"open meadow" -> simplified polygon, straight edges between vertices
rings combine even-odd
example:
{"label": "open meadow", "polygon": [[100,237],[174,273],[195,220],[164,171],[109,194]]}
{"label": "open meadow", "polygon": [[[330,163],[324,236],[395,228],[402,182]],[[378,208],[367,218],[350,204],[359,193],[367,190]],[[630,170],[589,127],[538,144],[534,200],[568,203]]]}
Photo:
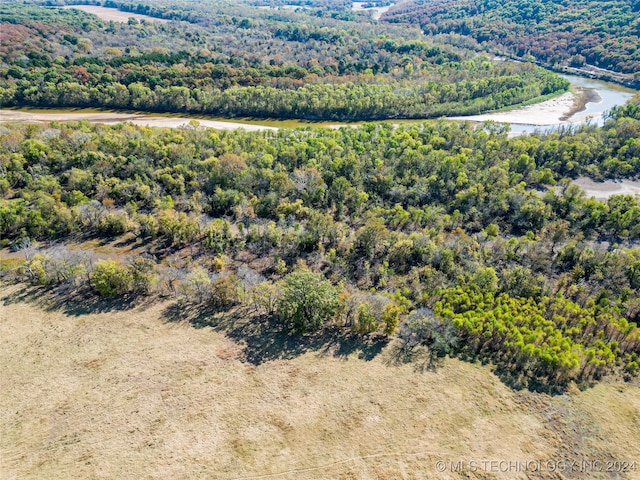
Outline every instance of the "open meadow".
{"label": "open meadow", "polygon": [[139,21],[144,20],[164,23],[168,21],[165,19],[138,14],[130,12],[121,11],[114,8],[109,8],[92,5],[75,5],[71,6],[66,6],[62,8],[74,8],[95,15],[102,20],[126,23],[130,17]]}
{"label": "open meadow", "polygon": [[[244,320],[241,311],[218,316],[194,315],[172,303],[162,302],[125,307],[116,303],[63,302],[25,286],[4,286],[0,291],[0,442],[2,479],[141,478],[291,479],[574,478],[639,478],[639,472],[597,472],[595,467],[583,472],[517,471],[517,466],[504,473],[488,461],[529,462],[531,469],[565,459],[610,462],[640,459],[640,388],[637,383],[608,383],[558,396],[511,390],[492,374],[489,367],[448,358],[434,369],[421,370],[414,364],[396,365],[393,344],[362,343],[340,335],[316,337],[291,344],[269,330]],[[451,463],[466,462],[468,472],[452,472]],[[468,467],[472,460],[478,462],[477,472]]]}

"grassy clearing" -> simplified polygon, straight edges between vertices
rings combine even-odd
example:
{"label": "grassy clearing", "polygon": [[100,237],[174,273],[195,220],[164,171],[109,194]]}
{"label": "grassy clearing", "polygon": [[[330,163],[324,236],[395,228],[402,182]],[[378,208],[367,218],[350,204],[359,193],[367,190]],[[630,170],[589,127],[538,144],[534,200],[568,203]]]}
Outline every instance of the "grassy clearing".
{"label": "grassy clearing", "polygon": [[618,476],[592,473],[575,475],[476,472],[464,474],[435,472],[436,461],[504,460],[519,461],[584,457],[602,460],[640,459],[640,388],[637,384],[608,384],[558,397],[509,390],[484,366],[448,359],[435,371],[417,372],[415,366],[393,363],[393,345],[374,346],[357,344],[351,339],[291,343],[232,313],[220,318],[197,316],[166,302],[124,308],[114,303],[88,308],[57,302],[51,297],[20,286],[0,287],[0,447],[2,479],[116,478],[323,479],[542,478],[640,478],[640,471]]}
{"label": "grassy clearing", "polygon": [[64,9],[73,8],[78,9],[95,15],[99,18],[105,21],[113,21],[126,23],[129,18],[134,18],[139,21],[142,20],[165,23],[169,20],[160,18],[128,12],[121,11],[116,9],[90,5],[75,5],[71,6],[65,6]]}

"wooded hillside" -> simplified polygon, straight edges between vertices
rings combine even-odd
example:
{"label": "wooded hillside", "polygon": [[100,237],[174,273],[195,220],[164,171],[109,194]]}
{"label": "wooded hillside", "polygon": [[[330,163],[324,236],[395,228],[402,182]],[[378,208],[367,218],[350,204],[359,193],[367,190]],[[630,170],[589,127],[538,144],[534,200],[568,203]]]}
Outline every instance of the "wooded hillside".
{"label": "wooded hillside", "polygon": [[[548,66],[568,66],[582,69],[589,65],[623,74],[612,78],[640,84],[640,3],[636,0],[607,0],[603,1],[581,0],[531,0],[515,2],[504,0],[417,0],[403,3],[382,17],[385,22],[417,24],[427,34],[452,44],[486,50],[526,59],[534,59]],[[594,70],[597,75],[608,77],[607,72]]]}
{"label": "wooded hillside", "polygon": [[303,12],[261,10],[238,5],[225,14],[217,13],[222,7],[215,2],[186,4],[194,16],[166,23],[131,20],[127,23],[105,22],[83,11],[0,3],[0,22],[3,32],[0,49],[0,106],[96,107],[236,116],[345,120],[367,120],[391,118],[429,118],[458,114],[472,114],[518,104],[567,90],[567,81],[533,65],[493,62],[470,51],[425,42],[417,30],[340,19]]}

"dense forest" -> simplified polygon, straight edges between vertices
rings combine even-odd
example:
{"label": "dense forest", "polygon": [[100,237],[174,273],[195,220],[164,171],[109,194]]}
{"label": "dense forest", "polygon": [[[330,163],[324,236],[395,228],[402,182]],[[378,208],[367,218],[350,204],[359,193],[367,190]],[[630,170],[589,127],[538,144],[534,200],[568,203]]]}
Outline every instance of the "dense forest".
{"label": "dense forest", "polygon": [[[3,262],[4,277],[64,289],[82,289],[103,296],[167,295],[218,309],[240,304],[250,307],[257,319],[276,318],[284,329],[301,335],[334,324],[360,335],[400,335],[406,352],[421,348],[491,361],[512,385],[555,390],[573,381],[584,384],[614,372],[630,377],[638,373],[640,301],[640,201],[630,195],[611,196],[606,203],[587,198],[570,178],[584,174],[597,178],[640,175],[640,103],[613,111],[604,128],[590,127],[508,139],[505,127],[489,123],[483,127],[440,121],[397,127],[385,124],[366,124],[358,128],[281,130],[267,132],[211,131],[192,124],[182,129],[153,129],[125,124],[114,126],[91,125],[87,122],[43,125],[7,125],[0,128],[0,236],[3,245],[25,254]],[[115,257],[72,247],[89,239],[119,240],[124,249]],[[145,253],[127,256],[126,250],[135,247]]]}
{"label": "dense forest", "polygon": [[[417,0],[410,2],[404,2],[383,17],[387,22],[419,24],[424,32],[446,42],[524,59],[535,59],[547,66],[566,66],[584,69],[593,66],[598,68],[589,70],[596,75],[638,85],[640,81],[640,4],[637,0],[608,0],[604,1],[578,0],[555,1],[537,0],[514,2],[499,0]],[[615,71],[625,75],[615,75]],[[599,69],[614,71],[608,72]]]}
{"label": "dense forest", "polygon": [[[465,50],[425,42],[416,30],[349,21],[309,13],[237,7],[237,17],[217,4],[193,6],[193,17],[166,23],[131,20],[127,23],[105,22],[80,10],[0,3],[0,23],[4,32],[0,44],[0,106],[96,107],[236,116],[345,120],[368,120],[392,118],[431,118],[456,114],[473,114],[538,99],[567,90],[567,82],[551,73],[529,64],[495,62]],[[147,12],[170,18],[181,17],[175,10]]]}

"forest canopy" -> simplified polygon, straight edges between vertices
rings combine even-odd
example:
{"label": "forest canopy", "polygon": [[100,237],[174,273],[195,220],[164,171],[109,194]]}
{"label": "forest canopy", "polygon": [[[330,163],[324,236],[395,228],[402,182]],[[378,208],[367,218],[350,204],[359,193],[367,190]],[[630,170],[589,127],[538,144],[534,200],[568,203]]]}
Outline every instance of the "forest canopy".
{"label": "forest canopy", "polygon": [[[0,137],[0,278],[91,298],[130,300],[142,297],[168,297],[207,313],[233,310],[296,340],[332,329],[375,343],[397,335],[400,352],[410,357],[425,348],[432,358],[447,354],[492,363],[504,380],[515,387],[559,392],[574,382],[583,386],[612,374],[628,380],[640,372],[640,197],[615,194],[604,201],[588,198],[572,180],[581,175],[597,180],[640,177],[640,101],[636,100],[607,114],[603,127],[585,125],[512,138],[506,126],[437,120],[400,124],[370,122],[351,127],[283,129],[258,132],[209,130],[195,121],[176,129],[139,127],[126,123],[110,126],[88,123],[2,124]],[[84,11],[32,4],[0,3],[0,106],[87,107],[241,116],[345,120],[434,117],[482,112],[537,100],[566,91],[569,82],[531,63],[505,61],[432,40],[446,33],[381,23],[352,12],[344,2],[297,2],[308,9],[280,9],[276,0],[262,8],[211,0],[203,2],[106,3],[110,7],[151,17],[123,22],[105,21]],[[487,12],[507,13],[508,4],[482,4]],[[548,12],[535,10],[540,26]],[[489,28],[508,28],[493,19]]]}
{"label": "forest canopy", "polygon": [[417,30],[342,20],[303,12],[275,11],[236,7],[237,15],[216,13],[221,7],[213,2],[208,12],[204,5],[190,4],[198,18],[168,22],[106,22],[81,10],[0,3],[0,23],[4,32],[0,45],[0,106],[95,107],[235,116],[344,120],[371,120],[393,118],[435,118],[447,115],[480,113],[542,98],[567,90],[567,81],[534,65],[496,62],[470,51],[425,42]]}
{"label": "forest canopy", "polygon": [[636,85],[640,83],[640,3],[636,0],[609,0],[603,1],[581,0],[554,1],[536,0],[512,2],[504,0],[415,0],[403,3],[384,16],[383,20],[390,23],[402,23],[417,24],[426,34],[445,42],[523,59],[533,59],[549,67],[567,66],[588,71],[592,74]]}

